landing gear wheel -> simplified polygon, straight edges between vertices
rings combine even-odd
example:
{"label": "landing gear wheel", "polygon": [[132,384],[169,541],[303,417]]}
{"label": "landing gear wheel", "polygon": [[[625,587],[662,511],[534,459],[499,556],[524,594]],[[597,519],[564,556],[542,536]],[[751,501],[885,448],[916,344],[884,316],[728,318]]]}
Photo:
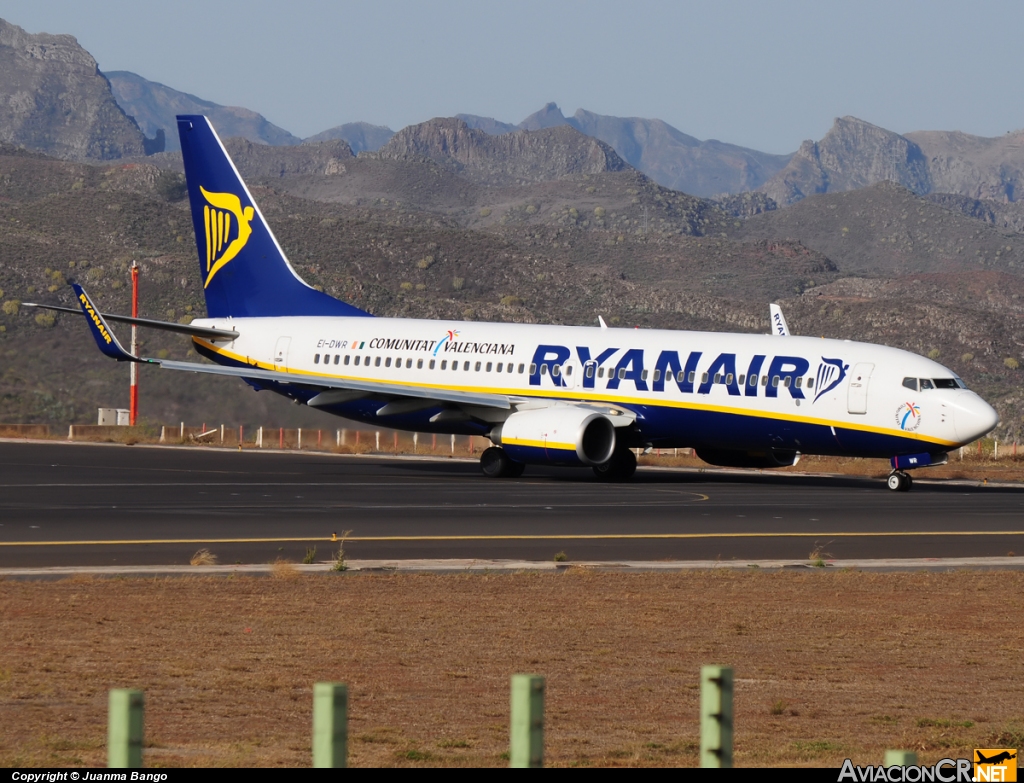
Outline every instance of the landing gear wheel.
{"label": "landing gear wheel", "polygon": [[907,474],[899,471],[895,471],[888,476],[887,485],[890,490],[895,491],[909,491],[912,485],[912,478]]}
{"label": "landing gear wheel", "polygon": [[489,447],[481,454],[480,465],[482,473],[489,478],[501,478],[521,476],[525,468],[524,464],[513,461],[504,450],[498,447]]}
{"label": "landing gear wheel", "polygon": [[601,465],[594,466],[593,470],[598,479],[602,481],[613,482],[626,481],[635,474],[637,463],[634,453],[628,449],[624,449],[615,452],[609,461]]}

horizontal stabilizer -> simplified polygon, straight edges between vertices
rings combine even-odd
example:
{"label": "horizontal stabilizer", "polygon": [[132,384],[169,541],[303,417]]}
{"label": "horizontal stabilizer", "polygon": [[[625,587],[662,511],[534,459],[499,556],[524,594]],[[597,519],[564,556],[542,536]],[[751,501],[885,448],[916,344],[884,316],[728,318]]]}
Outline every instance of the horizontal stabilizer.
{"label": "horizontal stabilizer", "polygon": [[[240,334],[233,330],[225,330],[195,325],[160,321],[106,313],[98,313],[104,320],[135,325],[148,328],[206,338],[212,340],[235,340]],[[82,310],[53,305],[34,303],[23,303],[22,306],[76,314],[83,314]]]}

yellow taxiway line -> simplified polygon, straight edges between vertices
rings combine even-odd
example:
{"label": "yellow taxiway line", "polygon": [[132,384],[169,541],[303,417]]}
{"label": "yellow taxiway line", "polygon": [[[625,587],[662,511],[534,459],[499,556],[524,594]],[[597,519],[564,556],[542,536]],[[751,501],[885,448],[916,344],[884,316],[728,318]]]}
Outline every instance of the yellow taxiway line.
{"label": "yellow taxiway line", "polygon": [[0,547],[172,545],[293,543],[425,542],[496,541],[595,540],[679,540],[761,538],[822,538],[926,537],[933,536],[961,537],[974,536],[1013,536],[1024,535],[1024,530],[1006,530],[1002,531],[915,531],[845,532],[841,531],[811,532],[754,532],[595,534],[556,534],[544,535],[522,534],[494,535],[439,535],[379,536],[315,537],[221,538],[199,539],[149,539],[42,541],[0,541]]}

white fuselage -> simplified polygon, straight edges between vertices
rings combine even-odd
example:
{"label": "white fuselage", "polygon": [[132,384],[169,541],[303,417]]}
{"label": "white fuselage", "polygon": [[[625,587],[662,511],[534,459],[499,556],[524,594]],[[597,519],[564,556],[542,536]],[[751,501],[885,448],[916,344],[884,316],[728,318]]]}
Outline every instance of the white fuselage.
{"label": "white fuselage", "polygon": [[[642,442],[662,446],[706,445],[721,448],[779,447],[811,453],[887,456],[898,453],[943,452],[972,441],[990,431],[998,421],[995,411],[942,365],[912,353],[880,345],[805,337],[678,331],[459,322],[385,318],[281,317],[197,320],[198,325],[235,329],[240,336],[229,342],[194,339],[202,353],[220,363],[249,365],[318,377],[368,380],[380,383],[507,395],[515,408],[544,399],[614,406],[634,414]],[[389,419],[381,425],[441,431],[461,431],[457,428],[425,427],[425,419]],[[366,420],[369,410],[355,406],[331,412]]]}

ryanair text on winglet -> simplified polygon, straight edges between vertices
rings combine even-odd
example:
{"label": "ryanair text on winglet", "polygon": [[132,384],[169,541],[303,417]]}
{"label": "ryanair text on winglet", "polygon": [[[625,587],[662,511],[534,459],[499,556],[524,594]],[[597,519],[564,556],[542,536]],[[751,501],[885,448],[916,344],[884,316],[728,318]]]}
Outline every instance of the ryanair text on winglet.
{"label": "ryanair text on winglet", "polygon": [[112,339],[95,311],[86,295],[83,292],[79,297],[89,315],[92,320],[107,344],[112,344]]}

